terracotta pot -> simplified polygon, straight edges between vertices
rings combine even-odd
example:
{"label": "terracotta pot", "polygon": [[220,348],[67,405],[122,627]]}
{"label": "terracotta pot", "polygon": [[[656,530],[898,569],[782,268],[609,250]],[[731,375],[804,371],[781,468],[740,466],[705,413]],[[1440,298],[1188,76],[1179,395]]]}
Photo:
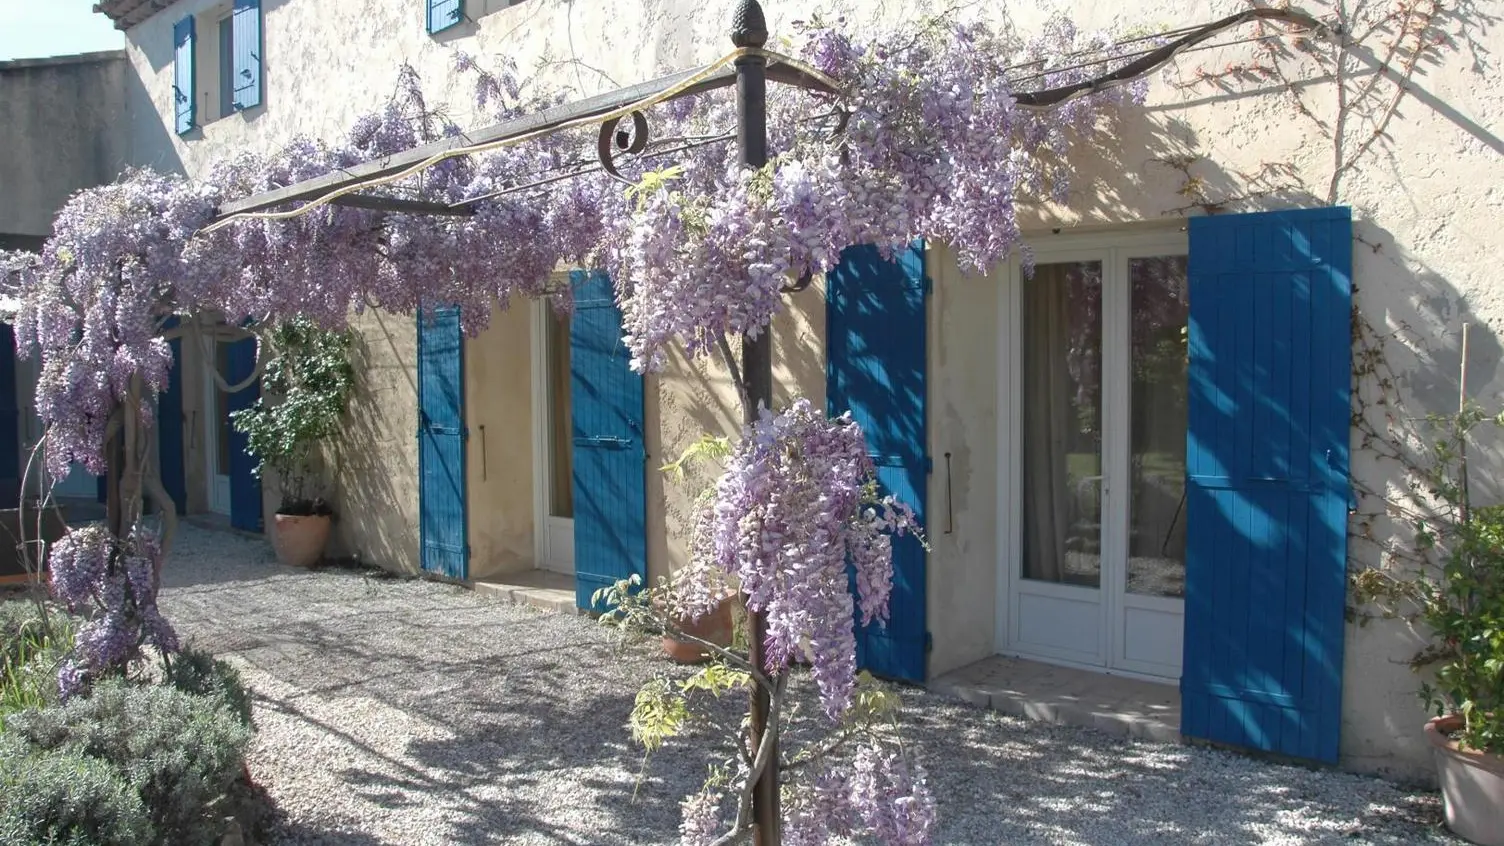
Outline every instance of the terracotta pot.
{"label": "terracotta pot", "polygon": [[[721,602],[713,612],[697,620],[681,620],[678,625],[687,634],[723,647],[730,646],[733,636],[733,610],[734,598],[728,598]],[[710,658],[710,651],[696,643],[665,636],[662,640],[663,649],[668,657],[679,663],[698,663]]]}
{"label": "terracotta pot", "polygon": [[1448,735],[1462,728],[1464,722],[1460,714],[1430,719],[1425,727],[1426,736],[1433,748],[1443,795],[1447,826],[1456,834],[1480,846],[1504,846],[1504,757],[1460,748]]}
{"label": "terracotta pot", "polygon": [[290,566],[307,567],[317,563],[321,558],[331,530],[331,518],[326,515],[312,515],[308,516],[275,514],[272,538],[274,550],[279,563]]}

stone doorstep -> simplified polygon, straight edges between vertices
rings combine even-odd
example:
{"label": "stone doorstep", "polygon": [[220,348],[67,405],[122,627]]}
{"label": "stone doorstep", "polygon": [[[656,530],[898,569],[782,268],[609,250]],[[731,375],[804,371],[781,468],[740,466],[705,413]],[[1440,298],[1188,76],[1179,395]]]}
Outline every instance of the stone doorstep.
{"label": "stone doorstep", "polygon": [[473,588],[478,594],[487,595],[515,604],[530,606],[545,611],[575,615],[581,613],[577,607],[574,580],[568,576],[548,571],[534,570],[500,576],[491,580],[474,582]]}
{"label": "stone doorstep", "polygon": [[1000,713],[1064,725],[1093,728],[1116,737],[1171,743],[1181,742],[1179,690],[1175,686],[996,655],[938,677],[929,684],[930,690]]}

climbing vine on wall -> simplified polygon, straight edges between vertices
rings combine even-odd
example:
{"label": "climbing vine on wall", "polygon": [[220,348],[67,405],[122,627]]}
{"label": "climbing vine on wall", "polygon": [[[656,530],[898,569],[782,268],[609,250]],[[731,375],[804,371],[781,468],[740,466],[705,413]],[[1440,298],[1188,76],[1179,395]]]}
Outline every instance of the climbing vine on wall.
{"label": "climbing vine on wall", "polygon": [[[1337,0],[1321,18],[1327,37],[1256,22],[1248,40],[1258,45],[1250,57],[1221,64],[1183,61],[1170,69],[1172,88],[1197,94],[1246,94],[1276,86],[1296,119],[1309,125],[1330,149],[1324,188],[1312,188],[1300,176],[1312,170],[1289,161],[1263,161],[1253,171],[1223,170],[1224,181],[1206,174],[1215,161],[1194,149],[1156,158],[1150,163],[1179,173],[1181,205],[1163,209],[1164,214],[1213,214],[1285,201],[1339,203],[1347,180],[1368,160],[1394,143],[1389,130],[1417,72],[1449,50],[1475,49],[1468,31],[1480,17],[1471,3],[1444,4],[1435,0]],[[1376,327],[1355,301],[1352,316],[1352,385],[1353,509],[1349,519],[1348,618],[1362,625],[1374,619],[1418,619],[1421,583],[1438,565],[1435,550],[1422,541],[1427,527],[1442,518],[1447,505],[1436,488],[1446,454],[1435,449],[1451,418],[1415,416],[1405,405],[1401,380],[1389,358],[1390,350],[1424,348],[1425,340],[1409,326]],[[1354,246],[1381,253],[1382,246],[1357,234]]]}

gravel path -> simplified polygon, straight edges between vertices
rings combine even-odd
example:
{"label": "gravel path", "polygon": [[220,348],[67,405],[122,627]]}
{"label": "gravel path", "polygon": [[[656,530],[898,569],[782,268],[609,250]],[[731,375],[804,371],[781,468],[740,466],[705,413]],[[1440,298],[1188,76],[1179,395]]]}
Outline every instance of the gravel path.
{"label": "gravel path", "polygon": [[[280,808],[279,842],[291,844],[654,844],[675,842],[679,799],[698,785],[704,761],[687,748],[663,749],[633,797],[641,759],[624,726],[639,684],[669,666],[646,648],[616,653],[589,620],[506,605],[455,587],[337,570],[301,571],[277,566],[265,542],[187,527],[166,569],[162,606],[188,640],[236,662],[255,694],[257,732],[250,767]],[[905,692],[907,733],[916,744],[940,803],[941,844],[1459,844],[1441,829],[1439,800],[1429,794],[1410,794],[1373,779],[1259,763],[1237,755],[1197,748],[1119,741],[1092,731],[1052,726],[988,713],[916,690]]]}

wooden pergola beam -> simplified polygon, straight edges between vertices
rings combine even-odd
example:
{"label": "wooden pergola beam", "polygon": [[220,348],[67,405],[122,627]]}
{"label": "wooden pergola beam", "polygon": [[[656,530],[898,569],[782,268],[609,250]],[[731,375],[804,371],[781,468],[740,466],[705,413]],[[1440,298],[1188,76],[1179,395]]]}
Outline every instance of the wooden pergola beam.
{"label": "wooden pergola beam", "polygon": [[[219,209],[216,220],[240,213],[264,211],[283,205],[307,201],[350,185],[400,172],[439,153],[475,144],[488,143],[546,130],[580,119],[608,113],[673,87],[701,72],[704,68],[695,68],[547,109],[472,132],[434,142],[383,158],[369,161],[294,184],[223,204]],[[802,88],[827,93],[835,93],[823,82],[790,65],[773,63],[767,69],[769,79]],[[676,95],[675,99],[731,86],[735,80],[735,67],[727,66]]]}

